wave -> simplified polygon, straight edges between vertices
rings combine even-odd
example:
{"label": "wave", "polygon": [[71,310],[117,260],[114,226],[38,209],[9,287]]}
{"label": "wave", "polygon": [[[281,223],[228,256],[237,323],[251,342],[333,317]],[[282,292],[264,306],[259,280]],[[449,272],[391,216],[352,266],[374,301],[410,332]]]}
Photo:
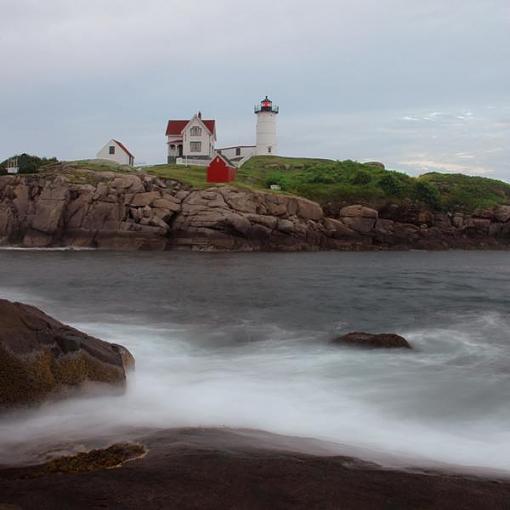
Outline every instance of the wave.
{"label": "wave", "polygon": [[14,416],[0,423],[0,448],[4,456],[18,452],[21,444],[65,437],[69,439],[111,433],[124,427],[227,427],[259,429],[281,434],[312,437],[336,443],[345,452],[350,447],[362,448],[368,451],[398,455],[409,464],[431,465],[439,462],[460,465],[509,470],[510,441],[508,396],[510,392],[508,317],[497,313],[456,316],[449,327],[409,330],[404,333],[415,347],[412,352],[367,351],[331,346],[324,338],[270,324],[263,327],[253,321],[233,326],[214,326],[213,331],[188,325],[127,326],[120,323],[78,323],[77,327],[99,337],[126,345],[137,358],[137,368],[123,397],[91,395],[47,405],[30,413],[30,420]]}

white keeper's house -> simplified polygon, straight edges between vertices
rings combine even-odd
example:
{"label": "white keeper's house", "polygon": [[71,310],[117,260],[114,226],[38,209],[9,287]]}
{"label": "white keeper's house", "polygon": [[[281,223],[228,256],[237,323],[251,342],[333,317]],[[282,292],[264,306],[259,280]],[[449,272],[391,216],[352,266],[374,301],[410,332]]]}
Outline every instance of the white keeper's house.
{"label": "white keeper's house", "polygon": [[169,120],[167,126],[166,132],[168,148],[168,163],[175,163],[177,159],[190,159],[204,162],[205,165],[212,159],[214,152],[214,148],[216,141],[216,124],[215,120],[203,120],[200,111],[189,120]]}
{"label": "white keeper's house", "polygon": [[[215,154],[216,132],[216,120],[203,120],[200,111],[189,120],[168,120],[166,132],[168,151],[167,160],[169,164],[175,163],[186,165],[200,165],[207,166]],[[237,166],[240,166],[252,156],[277,155],[277,130],[276,123],[279,109],[267,96],[254,107],[254,112],[257,116],[256,133],[256,145],[237,145],[218,148],[217,152],[227,158]]]}
{"label": "white keeper's house", "polygon": [[117,140],[113,139],[106,143],[102,148],[97,154],[98,159],[108,160],[123,165],[134,166],[134,156],[127,148],[124,144]]}

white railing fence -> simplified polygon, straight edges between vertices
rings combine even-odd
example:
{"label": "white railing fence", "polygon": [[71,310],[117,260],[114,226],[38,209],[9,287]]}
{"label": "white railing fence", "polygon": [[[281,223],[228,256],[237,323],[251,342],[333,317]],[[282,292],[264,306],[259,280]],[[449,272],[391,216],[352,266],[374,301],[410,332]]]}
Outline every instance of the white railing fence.
{"label": "white railing fence", "polygon": [[187,157],[181,157],[183,158],[178,158],[176,159],[176,163],[177,165],[190,166],[203,166],[207,167],[209,165],[210,161],[211,160],[195,159]]}

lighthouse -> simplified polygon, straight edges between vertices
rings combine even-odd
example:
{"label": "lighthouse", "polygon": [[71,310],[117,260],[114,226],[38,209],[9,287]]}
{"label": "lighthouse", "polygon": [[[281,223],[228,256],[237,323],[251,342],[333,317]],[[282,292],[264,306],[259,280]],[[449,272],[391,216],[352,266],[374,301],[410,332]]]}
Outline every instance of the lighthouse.
{"label": "lighthouse", "polygon": [[254,112],[257,116],[256,139],[256,144],[255,155],[273,155],[277,154],[276,118],[279,112],[279,107],[274,105],[267,95],[257,106],[256,104]]}

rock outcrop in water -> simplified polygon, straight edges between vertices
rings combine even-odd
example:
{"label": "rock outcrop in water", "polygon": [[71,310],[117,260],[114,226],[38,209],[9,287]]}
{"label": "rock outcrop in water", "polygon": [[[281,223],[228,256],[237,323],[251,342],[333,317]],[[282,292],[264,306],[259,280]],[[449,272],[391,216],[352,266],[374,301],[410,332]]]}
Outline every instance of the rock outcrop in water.
{"label": "rock outcrop in water", "polygon": [[74,387],[88,381],[107,383],[113,385],[124,385],[126,378],[126,370],[134,368],[134,359],[127,349],[119,345],[107,343],[63,324],[50,317],[35,307],[0,299],[0,410],[7,408],[40,402],[46,397],[57,390]]}
{"label": "rock outcrop in water", "polygon": [[469,215],[462,213],[448,214],[419,209],[413,205],[387,204],[378,209],[355,204],[336,209],[333,205],[328,206],[325,213],[317,203],[302,198],[229,187],[216,187],[204,190],[192,189],[178,182],[147,175],[92,171],[63,164],[38,175],[0,176],[0,243],[6,245],[21,245],[27,247],[45,247],[62,246],[110,249],[149,249],[236,250],[245,251],[268,250],[366,250],[389,249],[506,248],[510,247],[510,206],[501,206]]}
{"label": "rock outcrop in water", "polygon": [[402,336],[395,334],[373,334],[362,332],[351,332],[333,340],[333,343],[366,348],[381,348],[385,349],[390,348],[401,348],[412,349],[412,348],[408,341]]}

